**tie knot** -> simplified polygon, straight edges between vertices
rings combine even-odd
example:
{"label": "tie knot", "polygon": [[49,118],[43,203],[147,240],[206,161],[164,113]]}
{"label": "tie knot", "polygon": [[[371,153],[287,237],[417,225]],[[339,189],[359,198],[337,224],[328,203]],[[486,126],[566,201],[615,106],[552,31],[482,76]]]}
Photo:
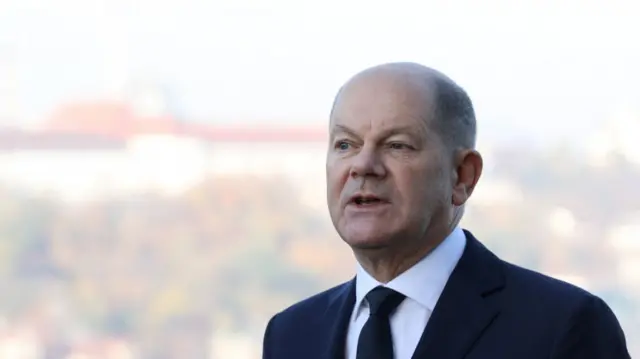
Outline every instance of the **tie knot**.
{"label": "tie knot", "polygon": [[406,297],[404,295],[392,289],[380,286],[378,286],[369,292],[365,297],[369,305],[371,315],[383,316],[388,317]]}

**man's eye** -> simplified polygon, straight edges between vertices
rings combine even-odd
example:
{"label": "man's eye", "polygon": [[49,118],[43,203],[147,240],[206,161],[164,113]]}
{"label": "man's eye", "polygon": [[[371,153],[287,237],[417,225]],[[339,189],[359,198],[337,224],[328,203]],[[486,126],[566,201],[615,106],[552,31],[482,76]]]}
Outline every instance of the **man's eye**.
{"label": "man's eye", "polygon": [[343,151],[347,150],[350,148],[350,144],[344,141],[338,141],[335,146],[336,148],[337,149]]}
{"label": "man's eye", "polygon": [[407,144],[394,142],[389,144],[389,148],[396,150],[405,150],[413,148]]}

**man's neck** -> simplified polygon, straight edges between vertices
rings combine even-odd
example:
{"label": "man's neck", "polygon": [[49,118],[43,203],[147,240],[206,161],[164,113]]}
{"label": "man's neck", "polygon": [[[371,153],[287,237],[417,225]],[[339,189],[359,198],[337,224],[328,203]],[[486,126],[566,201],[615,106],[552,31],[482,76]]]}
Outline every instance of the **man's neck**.
{"label": "man's neck", "polygon": [[362,267],[368,274],[379,282],[385,284],[397,277],[412,267],[425,257],[446,239],[455,227],[441,231],[437,236],[433,235],[421,241],[417,241],[415,246],[404,246],[401,248],[389,248],[358,250],[353,249],[355,257]]}
{"label": "man's neck", "polygon": [[387,255],[382,255],[378,256],[362,253],[355,253],[356,258],[365,271],[380,283],[386,284],[412,267],[428,254],[429,251],[413,252],[412,255],[408,257],[406,256],[394,257]]}

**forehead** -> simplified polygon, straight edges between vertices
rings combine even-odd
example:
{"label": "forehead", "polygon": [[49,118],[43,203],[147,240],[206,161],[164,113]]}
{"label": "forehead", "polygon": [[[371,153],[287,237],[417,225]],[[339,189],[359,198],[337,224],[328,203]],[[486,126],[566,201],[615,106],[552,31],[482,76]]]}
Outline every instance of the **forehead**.
{"label": "forehead", "polygon": [[344,86],[336,100],[332,114],[331,123],[332,127],[336,125],[346,126],[357,131],[386,130],[396,127],[413,127],[425,129],[431,119],[434,108],[433,99],[433,87],[427,80],[414,76],[409,73],[401,73],[390,71],[380,71],[371,73],[365,73],[355,77]]}

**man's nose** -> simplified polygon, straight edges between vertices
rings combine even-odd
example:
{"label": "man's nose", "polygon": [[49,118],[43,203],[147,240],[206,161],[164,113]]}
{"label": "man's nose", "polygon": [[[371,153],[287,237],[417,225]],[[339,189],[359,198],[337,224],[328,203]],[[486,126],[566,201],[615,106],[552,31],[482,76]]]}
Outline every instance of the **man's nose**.
{"label": "man's nose", "polygon": [[351,177],[382,177],[387,173],[378,151],[374,148],[363,147],[359,153],[356,156],[352,157],[353,161],[350,173]]}

